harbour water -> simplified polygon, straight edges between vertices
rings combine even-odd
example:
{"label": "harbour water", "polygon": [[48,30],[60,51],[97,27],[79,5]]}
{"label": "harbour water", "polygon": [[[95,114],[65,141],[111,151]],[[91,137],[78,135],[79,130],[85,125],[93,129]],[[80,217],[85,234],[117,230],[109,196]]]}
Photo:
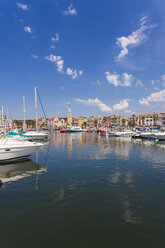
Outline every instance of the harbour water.
{"label": "harbour water", "polygon": [[124,248],[149,248],[165,248],[165,144],[153,141],[131,140],[131,138],[119,138],[107,137],[92,133],[76,133],[64,134],[56,133],[51,136],[50,142],[37,154],[32,155],[28,161],[4,165],[0,165],[0,178],[4,183],[0,189],[0,247],[3,248],[29,247],[34,248],[51,247],[64,248]]}

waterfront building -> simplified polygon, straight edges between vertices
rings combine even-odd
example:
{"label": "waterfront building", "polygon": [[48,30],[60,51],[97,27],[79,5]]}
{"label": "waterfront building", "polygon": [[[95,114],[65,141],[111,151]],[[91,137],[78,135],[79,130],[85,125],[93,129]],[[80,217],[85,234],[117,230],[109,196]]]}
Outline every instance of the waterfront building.
{"label": "waterfront building", "polygon": [[67,118],[65,117],[58,117],[59,122],[57,123],[57,127],[60,128],[60,127],[65,128],[67,127]]}
{"label": "waterfront building", "polygon": [[11,119],[7,118],[7,116],[3,114],[0,114],[0,129],[11,129],[13,124],[13,121]]}
{"label": "waterfront building", "polygon": [[81,115],[78,119],[78,126],[82,127],[85,123],[86,126],[87,122],[87,118],[82,116]]}
{"label": "waterfront building", "polygon": [[52,118],[48,118],[47,121],[49,127],[54,128],[65,128],[67,125],[67,118],[57,117],[50,117]]}
{"label": "waterfront building", "polygon": [[79,118],[72,118],[72,125],[75,126],[79,126]]}
{"label": "waterfront building", "polygon": [[42,117],[38,119],[38,125],[40,126],[46,124],[46,119],[43,117]]}
{"label": "waterfront building", "polygon": [[165,112],[159,114],[159,119],[160,125],[161,127],[165,127]]}
{"label": "waterfront building", "polygon": [[138,120],[139,126],[146,127],[161,126],[160,115],[161,114],[154,113],[152,114],[139,114],[137,118]]}

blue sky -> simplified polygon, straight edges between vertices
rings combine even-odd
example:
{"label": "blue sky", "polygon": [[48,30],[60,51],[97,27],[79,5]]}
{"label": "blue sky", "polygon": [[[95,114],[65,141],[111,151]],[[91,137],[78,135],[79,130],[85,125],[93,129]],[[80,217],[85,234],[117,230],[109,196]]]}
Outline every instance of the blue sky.
{"label": "blue sky", "polygon": [[[71,1],[63,0],[9,0],[11,1],[1,0],[0,8],[0,105],[4,106],[5,112],[8,108],[13,118],[23,119],[22,96],[26,97],[26,118],[34,118],[34,86],[38,87],[48,117],[53,116],[66,116],[69,102],[74,116],[109,115],[113,113],[125,115],[144,113],[161,112],[165,110],[165,33],[164,29],[165,23],[165,0],[159,0],[75,0]],[[38,114],[42,116],[41,107]]]}

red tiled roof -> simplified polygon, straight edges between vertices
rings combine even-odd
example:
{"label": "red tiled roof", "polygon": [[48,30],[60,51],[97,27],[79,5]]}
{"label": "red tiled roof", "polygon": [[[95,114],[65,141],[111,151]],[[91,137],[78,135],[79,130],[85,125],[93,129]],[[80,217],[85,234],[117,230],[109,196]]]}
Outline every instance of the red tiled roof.
{"label": "red tiled roof", "polygon": [[48,118],[48,120],[53,120],[57,118],[55,117],[52,117]]}

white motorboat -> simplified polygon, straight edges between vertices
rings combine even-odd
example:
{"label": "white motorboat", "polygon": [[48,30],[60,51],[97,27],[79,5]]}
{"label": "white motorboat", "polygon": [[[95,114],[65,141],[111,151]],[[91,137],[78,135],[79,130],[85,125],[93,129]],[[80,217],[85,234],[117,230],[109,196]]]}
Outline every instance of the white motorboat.
{"label": "white motorboat", "polygon": [[142,139],[150,139],[153,134],[152,132],[148,131],[146,132],[141,132],[141,134],[140,134]]}
{"label": "white motorboat", "polygon": [[142,139],[155,139],[157,135],[157,130],[149,130],[151,131],[147,131],[141,132],[141,134],[140,135]]}
{"label": "white motorboat", "polygon": [[165,132],[158,132],[153,135],[155,135],[157,139],[161,140],[165,140]]}
{"label": "white motorboat", "polygon": [[133,137],[131,136],[135,133],[132,131],[127,130],[125,131],[121,131],[115,132],[115,136],[120,137]]}
{"label": "white motorboat", "polygon": [[4,138],[6,139],[0,139],[0,163],[16,160],[21,160],[31,155],[40,148],[44,144],[27,141],[17,140],[9,138]]}
{"label": "white motorboat", "polygon": [[74,126],[72,127],[67,129],[67,132],[84,132],[86,131],[79,126]]}
{"label": "white motorboat", "polygon": [[136,131],[132,136],[132,138],[137,139],[141,138],[141,132],[140,131]]}

